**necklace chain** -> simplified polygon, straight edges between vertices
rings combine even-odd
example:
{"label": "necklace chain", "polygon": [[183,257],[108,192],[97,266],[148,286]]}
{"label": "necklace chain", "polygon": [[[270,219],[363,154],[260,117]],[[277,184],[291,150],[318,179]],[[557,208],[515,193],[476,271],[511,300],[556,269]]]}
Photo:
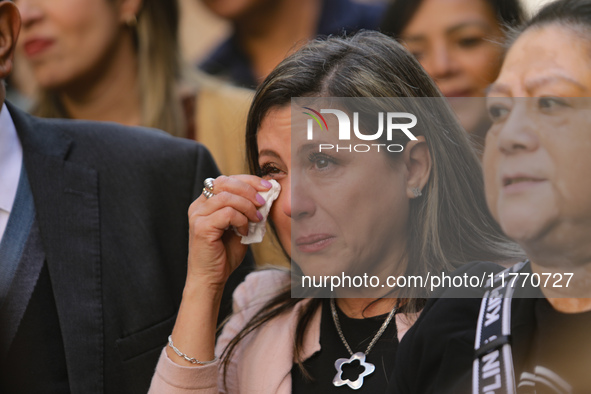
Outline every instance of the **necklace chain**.
{"label": "necklace chain", "polygon": [[[336,309],[335,304],[335,299],[331,297],[330,303],[331,311],[333,320],[338,333],[343,343],[352,357],[354,354],[348,343],[345,338],[341,328],[340,323]],[[398,308],[395,306],[390,312],[386,319],[370,343],[364,353],[366,356],[370,352],[373,347],[382,335],[388,326],[395,314]]]}

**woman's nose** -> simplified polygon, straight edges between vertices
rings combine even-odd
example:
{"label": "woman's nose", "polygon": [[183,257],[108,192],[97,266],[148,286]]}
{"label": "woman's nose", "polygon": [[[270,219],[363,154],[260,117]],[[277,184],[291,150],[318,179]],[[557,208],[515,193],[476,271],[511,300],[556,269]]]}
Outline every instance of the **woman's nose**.
{"label": "woman's nose", "polygon": [[497,142],[498,149],[505,155],[513,155],[522,152],[535,151],[539,146],[539,139],[536,130],[537,126],[533,116],[527,113],[526,99],[521,99],[516,105],[510,116],[498,133]]}
{"label": "woman's nose", "polygon": [[284,214],[289,217],[291,218],[292,214],[291,191],[290,183],[290,179],[288,177],[287,181],[282,189],[280,199],[281,197],[281,208]]}
{"label": "woman's nose", "polygon": [[448,47],[442,43],[433,48],[431,53],[424,63],[424,68],[430,76],[436,80],[446,78],[454,75],[457,71],[457,64],[455,61],[453,54],[451,54]]}
{"label": "woman's nose", "polygon": [[285,205],[284,212],[289,212],[288,216],[294,220],[299,220],[314,215],[316,206],[311,191],[313,187],[310,181],[301,176],[294,176],[290,178],[289,195],[285,197],[284,204]]}

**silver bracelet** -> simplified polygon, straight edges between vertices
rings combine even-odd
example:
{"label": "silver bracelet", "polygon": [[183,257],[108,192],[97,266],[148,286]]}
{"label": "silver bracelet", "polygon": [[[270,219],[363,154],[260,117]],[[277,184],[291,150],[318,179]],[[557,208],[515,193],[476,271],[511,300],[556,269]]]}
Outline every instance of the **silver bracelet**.
{"label": "silver bracelet", "polygon": [[215,356],[213,360],[209,361],[200,361],[194,358],[188,356],[180,351],[179,349],[174,346],[171,335],[169,335],[168,340],[168,344],[178,356],[193,364],[205,365],[212,364],[219,360],[217,356]]}

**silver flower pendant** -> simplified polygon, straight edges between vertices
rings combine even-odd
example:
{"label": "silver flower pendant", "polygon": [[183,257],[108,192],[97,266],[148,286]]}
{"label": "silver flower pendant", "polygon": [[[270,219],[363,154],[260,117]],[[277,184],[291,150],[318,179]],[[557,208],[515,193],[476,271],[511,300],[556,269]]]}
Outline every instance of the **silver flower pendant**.
{"label": "silver flower pendant", "polygon": [[[335,361],[335,366],[337,373],[333,379],[333,383],[337,388],[346,384],[352,389],[356,390],[362,387],[364,378],[369,375],[375,371],[375,367],[373,364],[365,362],[366,356],[363,352],[357,352],[349,358],[340,358]],[[361,366],[364,367],[364,371],[358,376],[357,380],[353,381],[348,379],[342,380],[342,366],[351,363],[356,360],[359,360]]]}

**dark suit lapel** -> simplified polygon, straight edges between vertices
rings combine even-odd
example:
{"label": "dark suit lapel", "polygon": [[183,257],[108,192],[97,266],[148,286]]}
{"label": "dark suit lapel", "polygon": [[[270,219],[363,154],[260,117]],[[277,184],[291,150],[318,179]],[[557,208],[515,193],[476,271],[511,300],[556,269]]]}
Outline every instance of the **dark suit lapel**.
{"label": "dark suit lapel", "polygon": [[76,148],[73,142],[55,123],[33,118],[9,106],[9,110],[15,124],[23,149],[24,161],[34,198],[38,224],[53,289],[64,344],[70,387],[73,393],[103,393],[103,321],[102,304],[98,178],[97,172],[93,169],[68,161],[69,154]]}
{"label": "dark suit lapel", "polygon": [[6,300],[0,309],[0,321],[3,323],[0,326],[0,362],[3,362],[6,357],[25,312],[41,271],[44,260],[44,254],[39,237],[39,232],[35,222],[32,227],[26,243],[14,278],[7,295]]}

